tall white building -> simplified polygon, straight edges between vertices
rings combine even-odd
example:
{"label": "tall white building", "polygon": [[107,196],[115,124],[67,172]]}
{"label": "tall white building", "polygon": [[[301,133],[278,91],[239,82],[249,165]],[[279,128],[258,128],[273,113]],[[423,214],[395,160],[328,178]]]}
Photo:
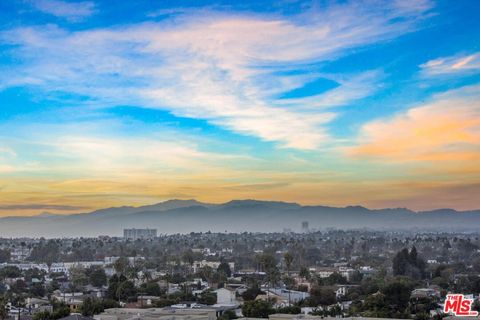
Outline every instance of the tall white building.
{"label": "tall white building", "polygon": [[148,239],[152,239],[156,237],[157,237],[157,229],[137,229],[134,228],[130,229],[124,229],[124,239],[127,240]]}
{"label": "tall white building", "polygon": [[309,225],[308,221],[303,221],[301,225],[302,233],[308,233],[309,231]]}

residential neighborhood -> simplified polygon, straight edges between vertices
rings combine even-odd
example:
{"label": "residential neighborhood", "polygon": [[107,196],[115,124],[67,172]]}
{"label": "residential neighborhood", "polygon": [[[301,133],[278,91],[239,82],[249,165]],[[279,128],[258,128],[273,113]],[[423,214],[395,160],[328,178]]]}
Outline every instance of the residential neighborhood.
{"label": "residential neighborhood", "polygon": [[43,320],[79,316],[103,320],[126,319],[165,319],[169,318],[223,320],[239,318],[308,319],[335,317],[353,317],[439,319],[450,316],[442,311],[448,293],[461,293],[474,300],[474,310],[480,309],[480,242],[478,234],[409,233],[356,230],[305,231],[301,233],[195,233],[132,238],[129,232],[123,237],[74,238],[50,239],[0,239],[0,308],[5,318]]}

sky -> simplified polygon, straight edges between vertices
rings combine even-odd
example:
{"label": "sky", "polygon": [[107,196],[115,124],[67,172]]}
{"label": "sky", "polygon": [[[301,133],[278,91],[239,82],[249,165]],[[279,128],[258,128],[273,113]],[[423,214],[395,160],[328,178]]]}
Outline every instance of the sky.
{"label": "sky", "polygon": [[44,213],[71,214],[112,206],[151,204],[170,199],[193,199],[217,203],[237,199],[273,200],[334,206],[361,205],[371,208],[404,207],[419,211],[446,207],[461,210],[480,209],[480,1],[440,1],[418,0],[378,1],[117,1],[24,0],[0,2],[0,216],[18,216]]}

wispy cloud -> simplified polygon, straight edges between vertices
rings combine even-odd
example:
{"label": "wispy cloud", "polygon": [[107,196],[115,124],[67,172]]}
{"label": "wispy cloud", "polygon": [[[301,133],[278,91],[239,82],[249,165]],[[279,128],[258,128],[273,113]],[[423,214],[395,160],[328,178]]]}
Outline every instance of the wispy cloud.
{"label": "wispy cloud", "polygon": [[87,1],[75,2],[71,2],[56,0],[35,0],[30,3],[37,9],[47,14],[53,15],[57,17],[64,18],[70,21],[75,22],[80,21],[94,14],[95,12],[95,6],[94,2]]}
{"label": "wispy cloud", "polygon": [[[84,177],[111,177],[121,178],[157,176],[179,176],[187,174],[193,175],[208,172],[213,175],[229,171],[229,165],[241,159],[250,159],[246,156],[231,154],[202,151],[197,141],[180,133],[170,134],[165,130],[161,136],[147,136],[138,134],[134,136],[117,136],[115,129],[101,130],[102,125],[119,126],[116,122],[100,121],[94,122],[90,121],[86,126],[82,123],[72,124],[73,123],[29,126],[18,126],[22,131],[37,132],[35,137],[20,134],[13,139],[4,138],[4,144],[12,146],[7,149],[12,154],[18,155],[18,159],[12,156],[2,158],[0,152],[0,171],[7,173],[46,174],[53,177],[67,176]],[[0,135],[7,129],[1,128]],[[88,127],[89,133],[84,132]]]}
{"label": "wispy cloud", "polygon": [[480,73],[480,54],[479,52],[471,54],[465,55],[463,54],[431,60],[421,65],[422,71],[425,75],[433,76],[438,75],[454,75],[465,74]]}
{"label": "wispy cloud", "polygon": [[276,99],[280,94],[302,86],[308,79],[278,74],[286,66],[293,71],[299,64],[332,60],[347,54],[350,50],[393,38],[415,29],[416,23],[431,6],[427,1],[409,11],[395,3],[378,6],[363,6],[354,4],[332,5],[321,11],[291,17],[228,14],[204,11],[201,16],[189,13],[158,23],[151,23],[120,28],[72,32],[52,27],[48,29],[30,28],[13,30],[3,34],[3,40],[20,46],[13,53],[24,60],[24,64],[6,73],[0,80],[0,86],[4,87],[21,84],[35,85],[46,89],[77,94],[90,98],[84,103],[99,106],[126,104],[169,110],[174,115],[208,120],[211,123],[235,132],[253,136],[286,147],[313,150],[330,139],[324,125],[334,119],[337,111],[333,108],[350,103],[375,91],[377,84],[374,78],[365,74],[353,74],[350,79],[342,79],[338,88],[309,98],[284,101]]}
{"label": "wispy cloud", "polygon": [[1,154],[6,155],[11,157],[15,157],[16,155],[15,151],[10,148],[5,147],[1,147],[0,145],[0,157],[3,155]]}
{"label": "wispy cloud", "polygon": [[48,210],[69,211],[76,211],[80,210],[85,209],[85,207],[75,206],[64,205],[46,204],[24,204],[20,205],[18,204],[15,204],[11,205],[0,205],[0,211],[5,210]]}
{"label": "wispy cloud", "polygon": [[[363,126],[359,144],[347,149],[350,156],[394,163],[435,163],[436,170],[442,170],[446,173],[450,171],[470,172],[474,169],[479,174],[480,152],[480,86],[470,86],[448,92],[438,96],[430,103],[412,108],[398,114],[393,117],[370,122]],[[445,170],[446,166],[450,170]]]}

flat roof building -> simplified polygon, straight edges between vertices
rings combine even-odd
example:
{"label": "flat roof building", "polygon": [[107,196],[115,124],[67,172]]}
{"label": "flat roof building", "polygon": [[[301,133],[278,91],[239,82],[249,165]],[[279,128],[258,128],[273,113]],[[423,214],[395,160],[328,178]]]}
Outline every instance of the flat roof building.
{"label": "flat roof building", "polygon": [[144,229],[140,229],[133,228],[129,229],[124,229],[124,239],[127,240],[148,239],[153,239],[158,236],[157,235],[157,229],[150,229],[148,228]]}
{"label": "flat roof building", "polygon": [[111,309],[107,309],[101,314],[94,316],[94,320],[129,320],[133,319],[152,320],[216,320],[217,317],[215,309],[184,309],[162,308],[135,309],[131,308],[113,308]]}

